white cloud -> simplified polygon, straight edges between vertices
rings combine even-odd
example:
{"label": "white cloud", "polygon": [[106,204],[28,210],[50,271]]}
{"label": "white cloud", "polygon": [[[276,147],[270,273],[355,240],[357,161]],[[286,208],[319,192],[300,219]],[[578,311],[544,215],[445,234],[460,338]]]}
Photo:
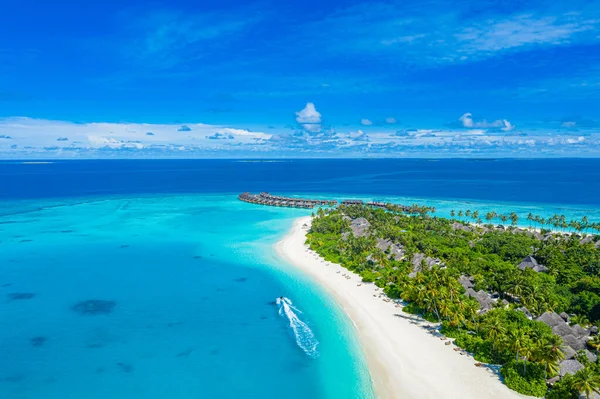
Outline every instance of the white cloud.
{"label": "white cloud", "polygon": [[514,129],[515,127],[515,126],[511,124],[508,120],[502,120],[503,124],[503,125],[501,128],[502,131],[510,131]]}
{"label": "white cloud", "polygon": [[460,52],[471,55],[480,52],[495,52],[530,45],[559,45],[567,42],[576,34],[594,29],[599,21],[582,19],[575,14],[558,17],[554,16],[543,16],[528,14],[514,15],[504,20],[491,20],[466,28],[454,36],[461,45]]}
{"label": "white cloud", "polygon": [[[527,136],[506,134],[501,130],[513,126],[506,120],[489,122],[473,119],[472,115],[466,113],[453,129],[406,129],[390,134],[388,125],[381,128],[371,127],[368,135],[362,130],[344,130],[338,131],[322,128],[318,135],[306,130],[291,132],[287,129],[269,134],[230,127],[188,123],[191,131],[182,133],[177,131],[180,124],[93,123],[78,124],[68,122],[20,118],[0,119],[0,135],[11,139],[0,140],[0,158],[34,158],[119,156],[123,157],[202,156],[248,156],[252,154],[263,153],[267,156],[286,154],[305,154],[312,157],[316,154],[340,156],[368,153],[395,155],[399,147],[404,152],[432,157],[459,153],[517,156],[523,155],[523,147],[544,151],[548,155],[565,154],[566,150],[573,155],[600,154],[600,133],[593,132],[585,136],[566,135],[556,134],[556,130],[536,130],[526,132]],[[309,107],[309,111],[298,116],[300,121],[322,121]],[[310,122],[309,129],[321,123]],[[56,140],[66,137],[70,140]],[[155,133],[149,137],[148,132]]]}
{"label": "white cloud", "polygon": [[[19,150],[28,147],[38,152],[50,147],[60,150],[94,150],[102,148],[113,149],[146,149],[166,146],[171,147],[176,146],[191,149],[209,149],[219,145],[207,137],[217,135],[227,137],[233,137],[239,144],[255,145],[269,139],[272,135],[264,133],[215,125],[196,123],[188,123],[189,131],[178,131],[181,125],[167,124],[119,123],[73,123],[69,122],[26,118],[0,118],[0,131],[5,132],[14,138],[10,144],[17,144]],[[0,155],[6,150],[13,150],[0,142]]]}
{"label": "white cloud", "polygon": [[185,12],[163,8],[159,10],[151,10],[144,12],[129,10],[120,14],[120,20],[127,28],[132,39],[123,41],[124,47],[122,53],[126,58],[136,60],[142,67],[163,70],[197,59],[202,48],[205,52],[209,51],[205,44],[240,33],[261,19],[254,12],[251,17],[245,13],[224,12],[216,13],[205,11],[199,13]]}
{"label": "white cloud", "polygon": [[368,138],[368,137],[362,130],[358,130],[355,132],[350,132],[348,135],[348,137],[354,140],[367,140]]}
{"label": "white cloud", "polygon": [[596,43],[599,38],[597,32],[600,25],[600,9],[592,2],[586,5],[555,2],[555,7],[533,9],[529,12],[504,12],[500,14],[480,13],[466,13],[464,9],[456,6],[432,5],[427,2],[417,5],[412,2],[375,2],[353,5],[344,9],[340,9],[321,20],[310,24],[306,32],[307,43],[312,43],[318,38],[322,47],[335,55],[353,53],[363,57],[365,53],[382,54],[387,58],[394,55],[404,62],[419,64],[450,64],[470,62],[493,57],[500,53],[525,51],[533,47],[551,47],[577,43]]}
{"label": "white cloud", "polygon": [[576,127],[577,125],[578,124],[574,121],[566,121],[561,124],[561,127],[570,128]]}
{"label": "white cloud", "polygon": [[581,136],[575,139],[569,138],[565,141],[569,144],[572,144],[581,143],[585,141],[585,138]]}
{"label": "white cloud", "polygon": [[362,118],[360,123],[365,126],[370,126],[374,123],[371,120]]}
{"label": "white cloud", "polygon": [[385,122],[389,124],[396,124],[397,122],[396,118],[392,117],[389,117],[385,119]]}
{"label": "white cloud", "polygon": [[505,119],[501,120],[497,120],[488,122],[488,121],[484,119],[478,121],[474,120],[472,114],[467,112],[460,117],[459,120],[461,123],[462,127],[470,129],[476,128],[483,129],[487,129],[492,128],[499,129],[506,132],[514,129],[514,125],[512,125],[509,121]]}
{"label": "white cloud", "polygon": [[310,102],[306,104],[305,108],[300,111],[296,112],[297,118],[296,116],[296,121],[301,124],[306,123],[321,123],[321,114],[316,109],[315,104]]}
{"label": "white cloud", "polygon": [[310,102],[306,104],[305,108],[300,111],[296,112],[296,122],[300,124],[304,129],[310,132],[316,133],[321,130],[321,114],[316,109],[314,103]]}

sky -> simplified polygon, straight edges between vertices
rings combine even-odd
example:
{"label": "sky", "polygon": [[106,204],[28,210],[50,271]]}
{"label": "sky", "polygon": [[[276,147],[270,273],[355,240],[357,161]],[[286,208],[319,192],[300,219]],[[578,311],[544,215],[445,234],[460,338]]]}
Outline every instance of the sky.
{"label": "sky", "polygon": [[242,157],[257,158],[304,157],[600,157],[600,1],[483,0],[321,1],[175,0],[167,2],[108,0],[100,2],[5,0],[0,15],[0,159],[31,158]]}

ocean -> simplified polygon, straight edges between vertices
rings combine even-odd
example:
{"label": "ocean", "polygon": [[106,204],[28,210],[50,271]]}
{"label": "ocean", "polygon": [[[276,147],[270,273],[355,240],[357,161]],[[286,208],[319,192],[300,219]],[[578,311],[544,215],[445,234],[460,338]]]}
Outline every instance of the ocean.
{"label": "ocean", "polygon": [[293,218],[309,215],[312,211],[265,207],[240,202],[235,197],[242,191],[311,195],[317,197],[374,199],[433,205],[441,216],[460,209],[547,215],[558,213],[574,219],[586,215],[593,221],[600,221],[600,159],[562,159],[558,160],[300,160],[271,161],[205,160],[146,160],[60,161],[48,163],[0,162],[0,378],[0,398],[18,399],[173,398],[374,398],[367,367],[351,322],[326,292],[276,255],[271,247],[290,229]]}

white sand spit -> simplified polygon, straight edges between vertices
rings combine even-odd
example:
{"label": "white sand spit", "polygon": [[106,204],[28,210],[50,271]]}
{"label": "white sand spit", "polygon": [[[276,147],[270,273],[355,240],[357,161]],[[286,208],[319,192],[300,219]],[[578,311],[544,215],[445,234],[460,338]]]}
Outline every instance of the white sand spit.
{"label": "white sand spit", "polygon": [[325,262],[305,246],[305,236],[311,221],[310,216],[296,220],[290,234],[276,245],[277,252],[285,259],[302,270],[331,293],[355,325],[366,358],[377,396],[382,399],[411,399],[422,398],[445,399],[512,399],[526,397],[507,388],[493,371],[485,367],[476,367],[474,358],[455,351],[456,345],[446,345],[446,341],[425,329],[430,323],[405,313],[393,301],[385,302],[386,298],[374,284],[362,283],[360,277],[338,265]]}

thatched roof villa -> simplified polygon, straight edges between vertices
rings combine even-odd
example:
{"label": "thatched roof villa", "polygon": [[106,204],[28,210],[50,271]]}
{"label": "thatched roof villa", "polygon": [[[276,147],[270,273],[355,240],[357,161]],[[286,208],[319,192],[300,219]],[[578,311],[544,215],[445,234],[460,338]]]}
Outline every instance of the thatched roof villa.
{"label": "thatched roof villa", "polygon": [[548,268],[543,265],[539,264],[535,258],[531,256],[526,256],[522,261],[517,267],[522,270],[531,269],[537,272],[544,272],[548,271]]}

